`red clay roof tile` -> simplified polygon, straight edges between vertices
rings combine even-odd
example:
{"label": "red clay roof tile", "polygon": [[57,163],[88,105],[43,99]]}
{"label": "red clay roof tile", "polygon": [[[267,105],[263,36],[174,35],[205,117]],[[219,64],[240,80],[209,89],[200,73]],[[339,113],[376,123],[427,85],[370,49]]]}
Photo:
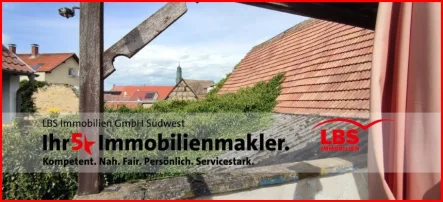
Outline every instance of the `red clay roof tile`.
{"label": "red clay roof tile", "polygon": [[2,70],[4,70],[12,72],[19,74],[33,74],[34,72],[26,63],[19,58],[7,48],[4,46],[2,46]]}
{"label": "red clay roof tile", "polygon": [[[146,101],[151,101],[164,100],[169,93],[175,86],[120,86],[114,85],[110,91],[105,92],[105,106],[111,108],[117,108],[121,106],[125,106],[129,108],[136,108],[142,106],[142,103]],[[157,93],[157,97],[153,100],[151,99],[145,98],[146,94],[150,92],[154,92]],[[116,93],[112,95],[110,92]],[[119,94],[115,92],[122,92]]]}
{"label": "red clay roof tile", "polygon": [[125,101],[125,99],[121,99],[120,95],[116,95],[110,94],[105,93],[104,95],[104,99],[105,103],[107,101]]}
{"label": "red clay roof tile", "polygon": [[369,85],[372,53],[373,31],[336,23],[311,19],[297,25],[269,40],[255,47],[248,53],[222,87],[218,93],[235,92],[241,88],[251,86],[260,81],[266,81],[279,73],[285,73],[285,78],[282,84],[282,92],[277,99],[278,103],[273,111],[282,113],[313,114],[362,118],[367,117],[369,110]]}
{"label": "red clay roof tile", "polygon": [[157,92],[155,91],[137,91],[135,92],[130,96],[129,101],[139,101],[137,100],[144,101],[149,101],[156,100],[151,98],[146,98],[147,93],[153,93],[157,94]]}
{"label": "red clay roof tile", "polygon": [[35,57],[32,57],[32,54],[17,54],[20,58],[30,66],[33,67],[37,65],[41,65],[35,70],[38,72],[49,72],[51,71],[63,62],[70,58],[70,57],[74,57],[78,61],[78,57],[74,54],[76,53],[46,53],[44,54],[39,54]]}
{"label": "red clay roof tile", "polygon": [[[128,100],[135,92],[139,91],[148,92],[157,92],[158,94],[158,96],[156,100],[164,100],[166,97],[174,87],[175,86],[116,86],[115,84],[111,90],[112,91],[121,91],[120,97],[128,97]],[[126,96],[125,94],[124,92],[126,92]],[[136,100],[131,100],[134,101]]]}

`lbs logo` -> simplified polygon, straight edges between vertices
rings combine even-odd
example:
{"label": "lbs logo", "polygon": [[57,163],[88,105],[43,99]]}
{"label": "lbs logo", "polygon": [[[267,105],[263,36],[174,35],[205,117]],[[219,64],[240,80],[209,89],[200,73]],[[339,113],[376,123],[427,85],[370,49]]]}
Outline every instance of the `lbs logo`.
{"label": "lbs logo", "polygon": [[[320,145],[321,143],[320,151],[359,151],[360,149],[358,145],[360,139],[358,135],[359,131],[357,129],[353,129],[345,130],[337,128],[331,130],[331,134],[332,138],[327,140],[327,130],[323,128],[320,132]],[[365,131],[375,124],[385,121],[394,121],[390,119],[384,119],[376,120],[366,125],[364,125],[356,121],[351,119],[341,118],[333,118],[335,119],[330,119],[319,123],[312,128],[314,129],[327,123],[338,122],[343,122],[347,123],[352,124]],[[345,143],[349,146],[344,146]]]}

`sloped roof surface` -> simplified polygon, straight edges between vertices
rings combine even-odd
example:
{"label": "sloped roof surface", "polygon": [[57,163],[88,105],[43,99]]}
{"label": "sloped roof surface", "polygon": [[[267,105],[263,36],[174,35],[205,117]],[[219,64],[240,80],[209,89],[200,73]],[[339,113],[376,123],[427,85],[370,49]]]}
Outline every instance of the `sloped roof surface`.
{"label": "sloped roof surface", "polygon": [[[166,97],[174,87],[175,86],[120,86],[114,85],[111,91],[117,91],[126,92],[126,97],[131,97],[134,93],[138,91],[153,92],[157,92],[158,94],[158,96],[156,100],[164,100]],[[122,93],[121,92],[120,97],[125,97],[124,93]]]}
{"label": "sloped roof surface", "polygon": [[18,73],[19,74],[31,74],[35,72],[24,62],[18,58],[15,54],[10,51],[9,50],[9,49],[2,45],[2,70],[4,70]]}
{"label": "sloped roof surface", "polygon": [[153,91],[137,91],[133,93],[129,99],[129,101],[135,101],[140,100],[144,101],[155,100],[151,98],[147,98],[146,95],[149,93],[153,93],[158,95],[157,92]]}
{"label": "sloped roof surface", "polygon": [[214,81],[210,80],[200,80],[184,79],[187,85],[192,89],[194,93],[196,93],[198,97],[205,96],[207,93],[207,88],[215,85]]}
{"label": "sloped roof surface", "polygon": [[248,53],[222,87],[218,93],[234,92],[243,87],[250,87],[260,81],[265,81],[269,80],[278,73],[285,73],[285,78],[282,84],[282,92],[277,99],[278,103],[274,111],[281,113],[306,114],[317,114],[331,116],[354,117],[367,117],[369,110],[369,102],[370,74],[374,32],[373,31],[336,23],[313,19],[309,19],[297,25],[269,40],[255,47]]}
{"label": "sloped roof surface", "polygon": [[39,67],[35,70],[38,72],[47,72],[51,71],[63,62],[70,58],[74,56],[76,58],[78,57],[73,53],[47,53],[45,54],[39,54],[35,57],[32,57],[32,54],[17,54],[17,57],[18,56],[31,67]]}
{"label": "sloped roof surface", "polygon": [[104,96],[104,101],[123,101],[127,100],[127,98],[125,99],[119,95],[111,94],[109,94],[105,93]]}

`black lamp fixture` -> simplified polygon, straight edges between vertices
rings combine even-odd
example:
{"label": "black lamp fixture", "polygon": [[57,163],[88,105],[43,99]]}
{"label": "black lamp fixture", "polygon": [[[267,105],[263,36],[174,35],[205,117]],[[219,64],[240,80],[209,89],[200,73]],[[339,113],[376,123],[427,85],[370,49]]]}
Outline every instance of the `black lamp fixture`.
{"label": "black lamp fixture", "polygon": [[58,9],[59,10],[59,14],[62,16],[67,18],[67,19],[74,16],[75,14],[75,9],[80,9],[80,7],[75,7],[69,8],[66,7]]}

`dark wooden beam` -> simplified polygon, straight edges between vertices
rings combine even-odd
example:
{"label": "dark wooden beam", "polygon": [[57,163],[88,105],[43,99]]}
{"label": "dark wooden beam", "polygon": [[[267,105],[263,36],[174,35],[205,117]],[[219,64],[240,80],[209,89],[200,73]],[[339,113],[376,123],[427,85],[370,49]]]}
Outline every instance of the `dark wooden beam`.
{"label": "dark wooden beam", "polygon": [[[80,3],[80,79],[80,120],[84,121],[88,119],[98,119],[102,120],[102,114],[104,110],[103,99],[103,21],[103,3]],[[92,155],[86,153],[84,149],[79,150],[79,155],[80,159],[93,159],[96,165],[87,165],[79,166],[78,177],[78,195],[83,195],[99,193],[103,189],[102,177],[99,162],[99,158],[102,154],[98,147],[98,142],[99,136],[102,132],[102,128],[98,127],[81,127],[80,132],[87,137],[87,141],[95,141],[91,148]],[[85,145],[85,140],[82,136],[83,148]]]}
{"label": "dark wooden beam", "polygon": [[[299,15],[308,17],[340,23],[373,30],[375,29],[375,14],[367,12],[362,12],[362,10],[358,10],[350,9],[339,4],[327,3],[272,3],[268,2],[258,3],[248,3],[244,3],[245,4],[268,9]],[[362,3],[360,4],[363,6],[366,4]]]}
{"label": "dark wooden beam", "polygon": [[163,32],[166,29],[184,14],[185,14],[187,10],[186,3],[168,3],[136,27],[125,36],[117,42],[114,45],[107,49],[104,55],[104,78],[108,77],[112,73],[116,70],[113,65],[114,59],[118,56],[125,56],[129,58],[133,56],[150,42]]}

